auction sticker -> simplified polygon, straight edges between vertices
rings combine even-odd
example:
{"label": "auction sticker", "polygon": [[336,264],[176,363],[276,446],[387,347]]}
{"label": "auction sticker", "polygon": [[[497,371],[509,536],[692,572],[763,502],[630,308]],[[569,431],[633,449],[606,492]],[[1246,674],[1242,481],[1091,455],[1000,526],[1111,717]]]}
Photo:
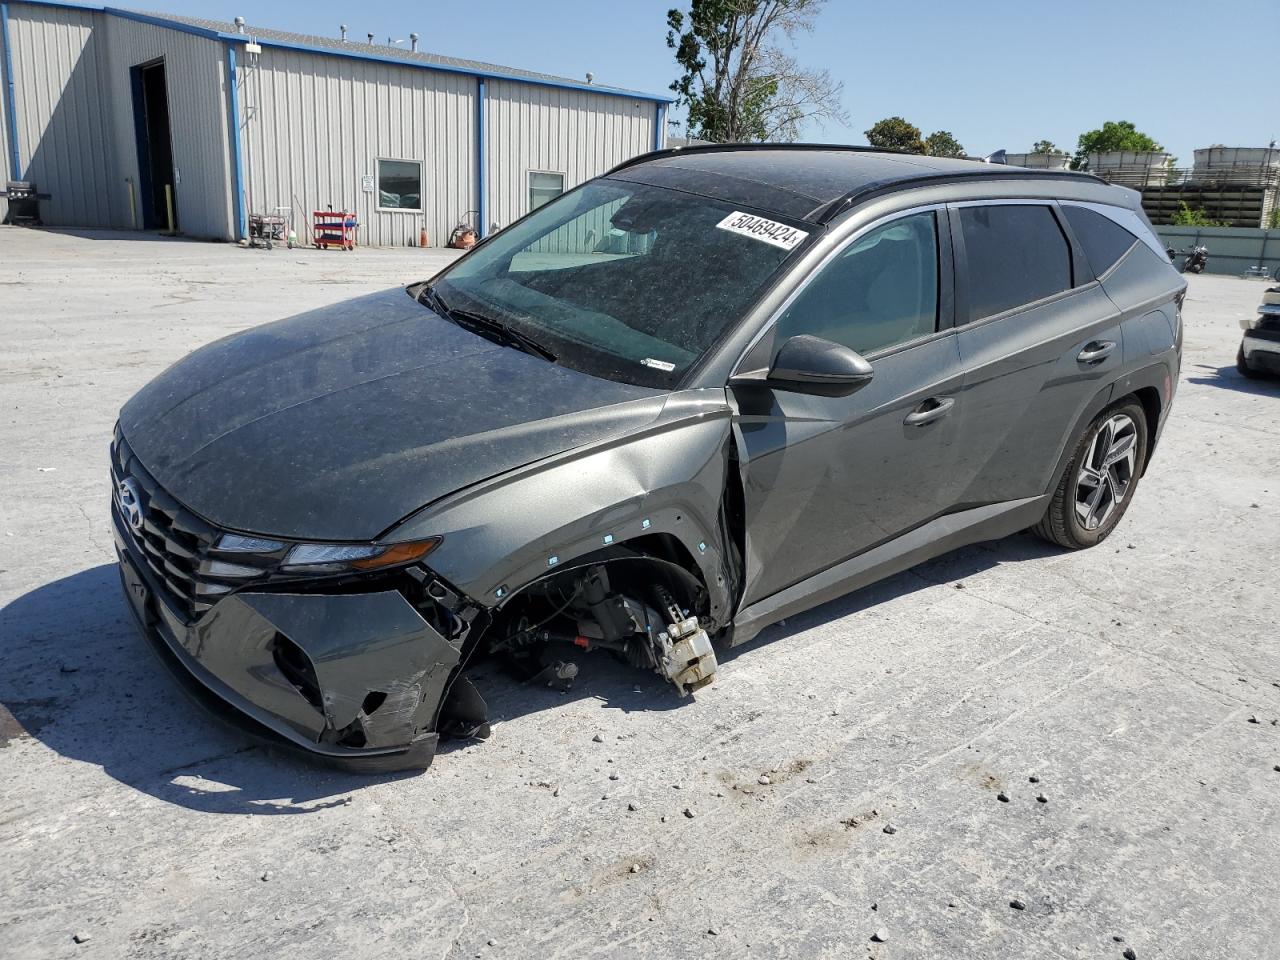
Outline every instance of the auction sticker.
{"label": "auction sticker", "polygon": [[735,211],[717,224],[718,228],[753,238],[787,250],[793,249],[807,237],[807,232],[756,215]]}

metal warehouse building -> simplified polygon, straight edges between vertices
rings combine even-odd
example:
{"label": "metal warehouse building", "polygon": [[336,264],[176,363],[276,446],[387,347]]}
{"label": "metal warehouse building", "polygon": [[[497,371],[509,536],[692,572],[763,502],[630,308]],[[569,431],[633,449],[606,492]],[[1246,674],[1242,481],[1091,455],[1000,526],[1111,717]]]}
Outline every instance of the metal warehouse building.
{"label": "metal warehouse building", "polygon": [[165,227],[170,197],[178,230],[189,236],[236,240],[246,236],[249,215],[288,208],[301,238],[312,210],[350,210],[358,219],[360,244],[416,245],[424,227],[433,246],[445,243],[453,227],[468,214],[475,226],[506,225],[538,204],[638,153],[663,146],[668,98],[362,41],[308,36],[192,18],[75,4],[28,0],[0,4],[4,107],[2,126],[10,180],[30,181],[50,197],[40,205],[46,225],[93,228],[152,229]]}

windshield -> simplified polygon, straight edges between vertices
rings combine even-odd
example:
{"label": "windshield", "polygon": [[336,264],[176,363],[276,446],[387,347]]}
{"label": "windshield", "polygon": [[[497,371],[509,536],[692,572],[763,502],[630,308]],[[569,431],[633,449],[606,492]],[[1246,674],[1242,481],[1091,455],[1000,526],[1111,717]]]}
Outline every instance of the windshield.
{"label": "windshield", "polygon": [[720,201],[647,185],[605,180],[593,182],[550,203],[480,247],[439,277],[431,289],[461,322],[467,313],[492,319],[539,346],[558,363],[589,374],[635,385],[670,388],[745,312],[783,262],[806,241],[806,229],[746,212]]}

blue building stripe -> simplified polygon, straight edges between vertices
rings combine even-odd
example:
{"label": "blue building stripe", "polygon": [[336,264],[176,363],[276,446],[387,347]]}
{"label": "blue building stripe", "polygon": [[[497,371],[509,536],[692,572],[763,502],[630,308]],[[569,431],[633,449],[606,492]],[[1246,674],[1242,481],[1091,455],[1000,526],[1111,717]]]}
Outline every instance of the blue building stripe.
{"label": "blue building stripe", "polygon": [[4,49],[4,64],[5,104],[8,148],[9,178],[15,180],[23,180],[20,158],[19,137],[17,126],[16,93],[12,60],[12,48],[9,24],[8,3],[0,3],[0,36],[2,36]]}
{"label": "blue building stripe", "polygon": [[247,213],[245,205],[245,182],[241,133],[241,116],[237,78],[236,45],[229,42],[227,46],[227,58],[229,82],[229,99],[233,184],[233,198],[237,235],[236,239],[245,239],[248,234]]}
{"label": "blue building stripe", "polygon": [[478,179],[477,215],[478,221],[478,238],[482,239],[486,236],[488,228],[487,158],[487,144],[486,137],[487,115],[486,84],[485,77],[478,77],[476,129],[476,144]]}

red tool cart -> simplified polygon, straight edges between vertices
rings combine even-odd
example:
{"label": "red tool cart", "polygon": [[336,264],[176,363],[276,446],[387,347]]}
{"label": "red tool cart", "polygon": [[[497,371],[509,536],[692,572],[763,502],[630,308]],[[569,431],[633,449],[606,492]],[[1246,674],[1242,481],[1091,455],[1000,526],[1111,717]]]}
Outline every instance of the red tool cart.
{"label": "red tool cart", "polygon": [[353,250],[356,245],[356,232],[358,223],[354,213],[329,210],[331,211],[313,211],[313,236],[316,247],[321,248],[338,247],[344,250]]}

